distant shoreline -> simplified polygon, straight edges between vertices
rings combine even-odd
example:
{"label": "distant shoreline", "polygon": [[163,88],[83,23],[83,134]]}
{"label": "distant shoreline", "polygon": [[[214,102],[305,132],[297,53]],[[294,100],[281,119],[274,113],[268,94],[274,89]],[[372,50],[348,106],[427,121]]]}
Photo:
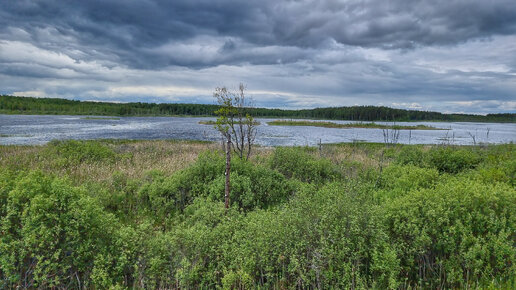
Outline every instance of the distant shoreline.
{"label": "distant shoreline", "polygon": [[[213,104],[151,103],[134,102],[130,103],[117,103],[82,101],[52,98],[37,98],[0,95],[0,114],[41,115],[71,115],[94,116],[129,117],[216,117],[215,112],[220,106]],[[257,108],[259,107],[246,108],[247,113],[256,118],[267,118],[290,119],[369,121],[397,122],[465,122],[500,123],[516,123],[516,113],[507,113],[480,115],[468,114],[446,114],[438,112],[409,110],[378,106],[353,106],[349,107],[331,107],[293,110],[285,109]]]}

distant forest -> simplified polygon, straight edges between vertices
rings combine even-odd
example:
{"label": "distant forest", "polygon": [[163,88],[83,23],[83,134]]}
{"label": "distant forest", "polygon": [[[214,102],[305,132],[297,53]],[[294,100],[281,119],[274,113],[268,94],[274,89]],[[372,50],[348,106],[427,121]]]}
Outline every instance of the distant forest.
{"label": "distant forest", "polygon": [[[24,114],[79,115],[126,116],[215,116],[214,112],[218,109],[218,105],[200,104],[160,103],[161,104],[136,102],[130,103],[118,103],[83,101],[52,98],[39,98],[2,95],[0,99],[0,114]],[[437,112],[422,111],[398,109],[381,106],[354,106],[350,107],[335,107],[295,110],[291,110],[260,108],[249,108],[249,113],[256,117],[293,118],[368,121],[460,121],[483,122],[516,122],[516,114],[510,113],[481,115],[465,114],[445,114]]]}

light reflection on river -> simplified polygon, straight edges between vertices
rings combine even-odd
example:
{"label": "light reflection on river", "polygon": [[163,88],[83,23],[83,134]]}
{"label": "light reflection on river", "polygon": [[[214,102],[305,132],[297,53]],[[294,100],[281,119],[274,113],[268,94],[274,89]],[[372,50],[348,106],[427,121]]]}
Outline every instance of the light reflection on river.
{"label": "light reflection on river", "polygon": [[[85,116],[41,115],[0,115],[0,144],[44,144],[54,139],[174,139],[215,141],[220,139],[219,133],[210,125],[203,125],[197,123],[202,120],[216,120],[212,118],[182,117],[121,117],[117,119],[85,119]],[[491,143],[503,143],[516,142],[516,124],[508,123],[433,122],[396,122],[399,126],[405,124],[412,125],[422,124],[449,130],[401,130],[399,137],[399,143],[424,144],[434,144],[447,143],[461,145],[473,144],[473,136],[476,143],[486,142]],[[384,142],[384,137],[381,129],[373,129],[351,128],[347,129],[295,126],[270,126],[265,123],[274,119],[258,119],[261,124],[257,129],[256,143],[265,146],[287,146],[304,145],[313,146],[320,142],[325,143],[352,142],[357,140],[368,142]],[[339,123],[352,123],[352,121],[331,121]],[[383,124],[393,124],[390,122],[375,122]]]}

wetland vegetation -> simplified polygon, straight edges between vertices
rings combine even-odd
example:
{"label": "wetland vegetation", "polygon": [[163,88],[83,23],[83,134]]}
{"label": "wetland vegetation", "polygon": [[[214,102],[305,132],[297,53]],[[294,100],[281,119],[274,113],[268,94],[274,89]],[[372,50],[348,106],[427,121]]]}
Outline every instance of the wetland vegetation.
{"label": "wetland vegetation", "polygon": [[232,193],[229,211],[224,209],[224,155],[218,143],[183,141],[55,141],[43,146],[0,146],[0,288],[228,288],[467,288],[471,287],[516,288],[516,256],[516,148],[514,144],[479,146],[440,146],[357,143],[323,145],[319,148],[307,147],[257,147],[249,160],[232,158]]}
{"label": "wetland vegetation", "polygon": [[368,128],[381,129],[404,130],[449,130],[420,124],[418,125],[401,125],[391,124],[393,125],[378,124],[373,122],[367,123],[363,122],[342,124],[333,122],[323,121],[308,121],[300,120],[302,121],[286,120],[274,120],[276,121],[267,122],[268,125],[283,126],[310,126],[330,128]]}

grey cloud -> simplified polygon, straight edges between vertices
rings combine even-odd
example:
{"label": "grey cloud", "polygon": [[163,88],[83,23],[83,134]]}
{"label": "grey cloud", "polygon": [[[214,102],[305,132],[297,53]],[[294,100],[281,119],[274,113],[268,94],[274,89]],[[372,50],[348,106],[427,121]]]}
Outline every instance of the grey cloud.
{"label": "grey cloud", "polygon": [[516,86],[516,2],[512,0],[477,1],[465,0],[423,0],[275,1],[150,0],[138,1],[112,0],[73,1],[43,0],[5,0],[0,7],[0,93],[33,92],[46,96],[74,98],[86,100],[212,102],[211,91],[214,87],[245,82],[256,92],[257,104],[262,106],[294,108],[324,106],[395,104],[405,107],[476,112],[513,111]]}
{"label": "grey cloud", "polygon": [[[248,55],[241,52],[245,47],[240,48],[223,39],[229,37],[255,47],[281,46],[307,48],[318,48],[329,39],[333,39],[339,43],[354,46],[389,48],[408,48],[430,45],[452,45],[472,39],[516,33],[516,2],[512,0],[480,1],[452,0],[428,1],[382,0],[320,1],[313,0],[297,1],[228,1],[185,0],[179,1],[124,1],[120,0],[72,1],[45,0],[41,1],[7,0],[0,9],[1,22],[4,29],[12,26],[26,30],[40,46],[59,50],[60,44],[80,48],[84,46],[135,68],[152,68],[170,65],[199,66],[219,65],[216,60],[207,61],[200,54],[198,62],[194,59],[184,62],[174,57],[175,50],[169,50],[169,57],[155,55],[147,52],[169,43],[179,43],[197,38],[202,45],[202,35],[221,39],[224,44],[220,54],[233,63],[272,63],[279,58],[275,55]],[[48,27],[69,38],[68,43],[54,43],[37,31]],[[284,55],[284,61],[296,61],[295,57],[289,60],[287,51]]]}

